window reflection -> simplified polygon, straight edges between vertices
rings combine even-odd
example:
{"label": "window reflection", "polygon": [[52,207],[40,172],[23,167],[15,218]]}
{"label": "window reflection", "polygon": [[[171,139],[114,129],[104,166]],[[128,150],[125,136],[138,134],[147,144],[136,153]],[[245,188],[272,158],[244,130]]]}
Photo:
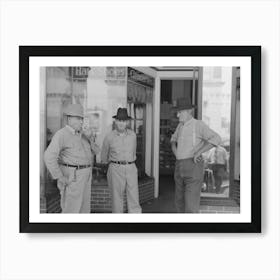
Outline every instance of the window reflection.
{"label": "window reflection", "polygon": [[[85,109],[89,118],[90,115],[91,119],[89,126],[92,131],[96,125],[96,119],[94,123],[93,115],[98,113],[99,117],[99,129],[95,136],[96,136],[95,141],[101,147],[105,136],[108,132],[112,130],[113,119],[112,117],[116,114],[118,107],[126,107],[127,102],[126,91],[126,71],[125,67],[91,67],[91,68],[88,74],[87,85],[87,100],[85,104]],[[96,157],[96,162],[99,163],[101,161],[99,153]]]}
{"label": "window reflection", "polygon": [[[102,146],[104,138],[114,127],[113,118],[119,107],[127,107],[129,115],[133,118],[129,126],[137,135],[137,158],[136,162],[139,176],[151,175],[151,169],[150,164],[146,168],[145,160],[151,161],[151,145],[146,146],[147,136],[149,144],[151,141],[151,126],[146,123],[147,116],[152,121],[152,107],[154,79],[130,67],[46,67],[46,146],[50,143],[53,135],[66,124],[66,118],[63,113],[65,108],[68,104],[75,103],[83,105],[85,115],[83,129],[86,134],[92,135],[97,145]],[[101,177],[105,180],[105,173],[102,169],[100,154],[94,156],[94,165],[95,165],[93,177],[98,181]],[[56,188],[51,177],[47,173],[46,184],[46,189],[51,191]]]}
{"label": "window reflection", "polygon": [[204,155],[205,161],[205,165],[204,184],[202,190],[203,191],[202,195],[210,195],[228,197],[229,195],[229,168],[230,146],[230,134],[231,112],[232,79],[232,67],[203,67],[203,74],[202,119],[207,125],[221,136],[222,140],[221,146],[212,149]]}

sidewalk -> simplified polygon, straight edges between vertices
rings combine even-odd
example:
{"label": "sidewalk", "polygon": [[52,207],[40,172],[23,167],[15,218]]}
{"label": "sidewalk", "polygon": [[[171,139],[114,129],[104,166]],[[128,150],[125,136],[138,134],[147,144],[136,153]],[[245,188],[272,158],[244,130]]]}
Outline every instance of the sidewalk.
{"label": "sidewalk", "polygon": [[[175,205],[174,200],[175,186],[173,176],[161,176],[159,183],[160,187],[159,191],[159,197],[153,200],[142,205],[142,213],[176,213]],[[225,203],[224,198],[228,198],[228,187],[223,194],[207,193],[202,193],[201,197],[204,197],[201,202],[200,213],[239,213],[241,208],[235,203]],[[220,198],[217,203],[213,204],[213,198]]]}
{"label": "sidewalk", "polygon": [[160,187],[159,192],[159,197],[153,200],[142,205],[142,212],[145,213],[176,213],[175,205],[174,202],[174,198],[175,188],[173,176],[161,176],[159,182]]}

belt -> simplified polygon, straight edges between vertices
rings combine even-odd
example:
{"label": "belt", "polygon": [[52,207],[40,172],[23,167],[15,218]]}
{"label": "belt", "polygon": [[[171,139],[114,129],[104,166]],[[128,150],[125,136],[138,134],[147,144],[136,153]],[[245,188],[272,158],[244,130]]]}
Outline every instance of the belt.
{"label": "belt", "polygon": [[91,165],[73,165],[64,163],[60,163],[61,165],[74,168],[78,169],[82,169],[91,167]]}
{"label": "belt", "polygon": [[110,161],[110,163],[121,164],[121,165],[132,164],[136,162],[134,161],[130,161],[132,162],[126,161]]}

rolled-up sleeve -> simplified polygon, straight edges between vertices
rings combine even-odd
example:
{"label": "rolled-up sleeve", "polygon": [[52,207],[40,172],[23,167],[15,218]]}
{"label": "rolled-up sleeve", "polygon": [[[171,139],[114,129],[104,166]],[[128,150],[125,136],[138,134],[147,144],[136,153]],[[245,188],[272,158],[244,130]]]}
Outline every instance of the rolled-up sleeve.
{"label": "rolled-up sleeve", "polygon": [[47,167],[53,178],[53,179],[57,179],[61,177],[63,175],[59,167],[58,161],[59,155],[63,145],[63,141],[62,136],[60,133],[56,133],[53,137],[50,144],[49,145],[44,154],[44,160]]}
{"label": "rolled-up sleeve", "polygon": [[200,121],[199,124],[199,129],[200,135],[202,139],[203,140],[215,146],[219,146],[217,145],[221,144],[221,138],[216,132],[211,129],[202,121]]}
{"label": "rolled-up sleeve", "polygon": [[101,162],[104,163],[108,163],[109,157],[110,144],[109,141],[109,136],[107,135],[104,139],[101,152]]}

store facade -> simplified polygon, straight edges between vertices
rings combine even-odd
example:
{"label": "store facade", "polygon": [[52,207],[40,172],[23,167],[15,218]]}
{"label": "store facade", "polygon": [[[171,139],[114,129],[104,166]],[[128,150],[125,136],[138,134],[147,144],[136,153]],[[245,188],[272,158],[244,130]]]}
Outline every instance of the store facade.
{"label": "store facade", "polygon": [[[139,192],[141,204],[159,197],[160,192],[159,177],[167,174],[172,175],[175,161],[174,156],[170,153],[169,140],[170,135],[178,123],[175,109],[178,98],[184,97],[197,106],[195,117],[203,120],[204,104],[204,96],[203,92],[205,85],[203,78],[204,71],[203,67],[184,67],[180,69],[169,67],[89,67],[41,67],[41,104],[40,108],[41,146],[41,212],[53,213],[60,212],[59,195],[55,182],[47,171],[43,162],[43,153],[55,132],[65,125],[64,108],[71,103],[78,103],[83,105],[85,111],[84,130],[93,133],[97,144],[101,147],[105,136],[114,126],[112,117],[119,107],[126,107],[133,119],[130,124],[130,128],[134,130],[137,136],[137,159],[136,163],[139,175]],[[233,193],[236,199],[238,195],[238,173],[239,163],[238,152],[239,133],[237,112],[238,108],[238,93],[236,83],[238,72],[238,68],[232,67],[230,77],[231,81],[230,92],[231,103],[230,108],[230,136],[228,140],[230,144],[230,153],[234,152],[235,156],[231,158],[231,167],[229,183],[230,197]],[[100,161],[100,155],[96,155],[94,160],[91,201],[91,212],[111,212],[111,200],[106,177],[106,170]]]}

